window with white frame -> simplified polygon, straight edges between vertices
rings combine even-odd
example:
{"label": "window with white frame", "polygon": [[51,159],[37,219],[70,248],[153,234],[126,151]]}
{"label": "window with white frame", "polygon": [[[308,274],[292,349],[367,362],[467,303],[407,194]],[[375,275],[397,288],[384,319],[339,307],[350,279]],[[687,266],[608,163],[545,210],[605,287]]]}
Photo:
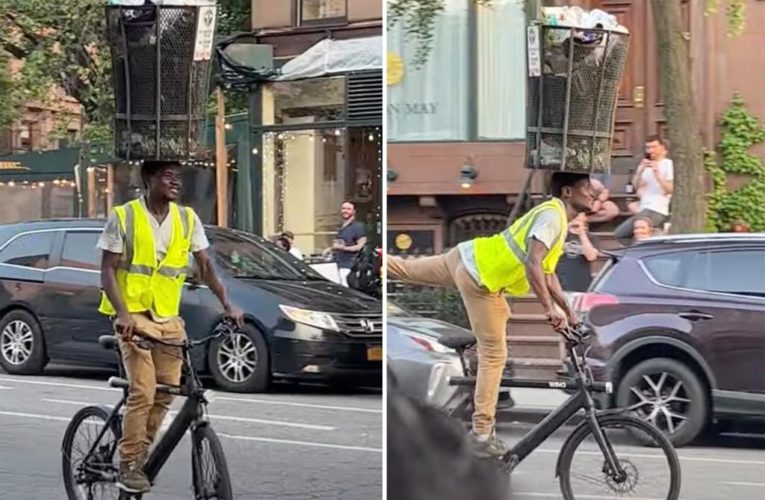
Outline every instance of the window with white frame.
{"label": "window with white frame", "polygon": [[401,23],[388,30],[387,81],[388,96],[387,111],[388,137],[391,142],[503,140],[523,139],[525,132],[525,14],[522,0],[493,0],[489,5],[469,0],[444,0],[444,9],[434,23],[431,47],[427,60],[421,67],[416,67],[415,62],[419,41],[406,33]]}
{"label": "window with white frame", "polygon": [[445,8],[437,19],[433,28],[433,41],[427,61],[420,67],[414,66],[418,45],[418,40],[406,33],[401,23],[388,30],[388,73],[387,77],[388,93],[387,111],[388,137],[390,141],[429,141],[468,140],[469,61],[468,36],[469,6],[473,0],[444,0]]}
{"label": "window with white frame", "polygon": [[299,0],[300,24],[320,24],[326,22],[333,22],[345,20],[347,17],[347,0]]}

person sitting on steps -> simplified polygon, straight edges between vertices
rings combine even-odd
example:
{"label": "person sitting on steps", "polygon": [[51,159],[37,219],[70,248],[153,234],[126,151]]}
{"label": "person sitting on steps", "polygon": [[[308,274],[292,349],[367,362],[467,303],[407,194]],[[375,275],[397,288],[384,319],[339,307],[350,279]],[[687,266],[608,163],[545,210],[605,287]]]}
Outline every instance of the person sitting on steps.
{"label": "person sitting on steps", "polygon": [[472,422],[472,441],[478,454],[489,457],[500,457],[508,451],[508,446],[495,436],[495,417],[501,380],[508,356],[506,334],[510,311],[505,295],[522,296],[533,290],[546,313],[548,321],[557,332],[563,331],[569,323],[578,325],[579,321],[569,305],[555,273],[556,267],[563,253],[569,222],[582,212],[588,212],[592,209],[593,197],[588,174],[557,172],[552,175],[550,191],[553,197],[532,209],[501,233],[464,242],[445,254],[415,259],[405,259],[395,256],[388,256],[386,266],[389,278],[411,283],[454,288],[458,290],[465,305],[471,328],[477,340],[479,359]]}
{"label": "person sitting on steps", "polygon": [[639,166],[632,180],[633,185],[639,198],[639,202],[630,203],[630,210],[635,214],[621,223],[614,231],[614,237],[624,244],[628,244],[633,236],[633,227],[635,219],[641,217],[649,219],[653,228],[660,228],[669,220],[671,196],[673,192],[673,161],[667,157],[667,146],[659,136],[652,136],[646,142],[646,157]]}

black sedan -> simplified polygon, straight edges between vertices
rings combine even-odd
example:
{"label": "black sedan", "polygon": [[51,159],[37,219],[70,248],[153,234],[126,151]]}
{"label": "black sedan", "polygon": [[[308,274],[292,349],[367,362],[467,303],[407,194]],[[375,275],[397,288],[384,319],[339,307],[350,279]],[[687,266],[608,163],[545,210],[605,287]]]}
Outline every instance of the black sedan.
{"label": "black sedan", "polygon": [[[382,302],[355,291],[332,283],[295,258],[254,234],[207,226],[211,257],[232,301],[245,311],[246,325],[238,334],[211,342],[206,351],[199,349],[194,354],[194,363],[199,370],[211,374],[219,386],[227,390],[242,392],[265,391],[273,378],[316,380],[350,379],[380,385],[382,373]],[[95,246],[106,220],[99,219],[70,219],[22,223],[0,226],[0,364],[8,373],[33,374],[43,370],[49,360],[92,366],[116,366],[116,357],[99,346],[97,340],[100,335],[112,333],[110,320],[97,312],[100,296],[100,252]],[[200,338],[209,334],[222,316],[223,310],[211,291],[196,280],[192,271],[184,288],[181,311],[190,339]]]}

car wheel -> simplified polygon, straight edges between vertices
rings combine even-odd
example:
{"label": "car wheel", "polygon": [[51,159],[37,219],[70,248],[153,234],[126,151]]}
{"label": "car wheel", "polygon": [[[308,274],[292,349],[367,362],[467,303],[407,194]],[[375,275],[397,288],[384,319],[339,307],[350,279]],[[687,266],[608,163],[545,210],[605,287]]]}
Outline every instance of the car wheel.
{"label": "car wheel", "polygon": [[232,334],[215,340],[211,343],[208,358],[211,373],[217,384],[223,389],[234,392],[263,392],[267,390],[271,379],[268,347],[261,333],[251,325],[247,324],[240,330]]}
{"label": "car wheel", "polygon": [[0,322],[0,364],[6,372],[13,374],[33,374],[41,372],[47,363],[44,340],[40,326],[35,317],[27,311],[21,310],[13,310],[4,316]]}
{"label": "car wheel", "polygon": [[617,394],[618,407],[629,409],[638,417],[652,424],[660,430],[677,446],[682,446],[690,442],[700,434],[708,419],[708,397],[704,386],[700,379],[688,366],[676,360],[667,358],[658,358],[644,361],[631,368],[620,382]]}

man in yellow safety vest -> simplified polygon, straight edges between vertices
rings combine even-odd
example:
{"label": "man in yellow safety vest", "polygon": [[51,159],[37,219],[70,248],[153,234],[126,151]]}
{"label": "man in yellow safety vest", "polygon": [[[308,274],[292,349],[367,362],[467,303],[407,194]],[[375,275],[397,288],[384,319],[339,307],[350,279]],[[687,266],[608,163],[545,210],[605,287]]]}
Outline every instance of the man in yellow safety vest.
{"label": "man in yellow safety vest", "polygon": [[510,312],[505,295],[520,296],[533,291],[546,312],[548,321],[556,331],[562,331],[568,323],[577,324],[579,320],[569,307],[555,272],[556,266],[563,252],[569,222],[580,213],[590,211],[594,200],[588,174],[557,172],[551,178],[551,191],[553,198],[532,209],[501,233],[464,242],[445,254],[430,257],[411,259],[389,256],[387,260],[388,277],[406,282],[455,288],[459,291],[465,305],[470,323],[477,340],[479,365],[475,391],[472,435],[479,454],[490,456],[503,456],[509,449],[495,434],[495,416],[500,384],[507,358],[506,327]]}
{"label": "man in yellow safety vest", "polygon": [[243,313],[228,301],[226,290],[215,274],[206,250],[209,246],[202,223],[191,208],[176,204],[182,184],[180,166],[177,162],[146,161],[142,166],[141,173],[147,194],[114,209],[97,244],[102,251],[101,277],[103,293],[99,312],[114,318],[115,329],[120,337],[120,348],[129,383],[129,392],[123,418],[123,434],[119,443],[120,455],[120,476],[117,486],[129,493],[148,493],[150,484],[142,469],[150,447],[172,401],[171,394],[155,394],[156,383],[175,385],[180,383],[182,361],[178,354],[159,348],[150,351],[137,347],[131,340],[134,330],[169,341],[182,341],[185,337],[185,325],[179,314],[179,306],[191,255],[193,255],[201,277],[220,300],[226,315],[242,327]]}

